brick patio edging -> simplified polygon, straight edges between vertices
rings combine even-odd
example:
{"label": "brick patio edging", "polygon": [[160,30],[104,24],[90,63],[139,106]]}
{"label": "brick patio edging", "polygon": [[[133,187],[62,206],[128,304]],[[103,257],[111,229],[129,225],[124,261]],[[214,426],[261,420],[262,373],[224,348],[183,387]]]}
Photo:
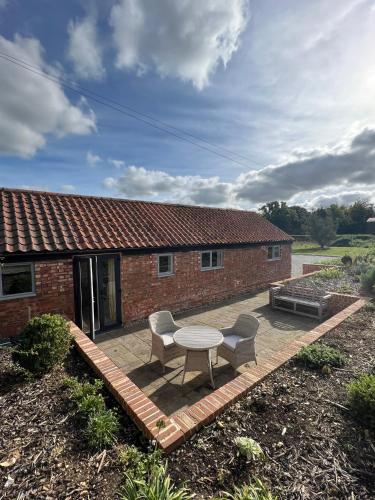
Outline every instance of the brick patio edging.
{"label": "brick patio edging", "polygon": [[[314,342],[341,323],[351,315],[363,307],[367,301],[363,298],[358,300],[315,328],[290,343],[266,361],[262,361],[261,365],[254,366],[186,409],[179,412],[170,417],[166,416],[113,362],[107,355],[72,322],[70,322],[71,333],[74,337],[77,350],[104,382],[109,391],[142,432],[150,439],[154,439],[165,452],[170,452],[192,436],[198,429],[212,421],[229,406],[246,394],[266,377],[291,359],[301,348]],[[165,427],[159,428],[157,424],[162,419]]]}

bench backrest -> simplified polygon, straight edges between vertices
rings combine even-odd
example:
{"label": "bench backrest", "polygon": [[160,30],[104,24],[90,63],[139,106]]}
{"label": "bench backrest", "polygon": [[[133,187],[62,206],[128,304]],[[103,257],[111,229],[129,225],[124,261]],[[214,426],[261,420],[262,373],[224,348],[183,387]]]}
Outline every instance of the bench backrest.
{"label": "bench backrest", "polygon": [[287,285],[283,287],[280,292],[281,294],[297,298],[301,298],[319,301],[326,295],[325,291],[320,292],[313,288],[305,285],[299,285]]}

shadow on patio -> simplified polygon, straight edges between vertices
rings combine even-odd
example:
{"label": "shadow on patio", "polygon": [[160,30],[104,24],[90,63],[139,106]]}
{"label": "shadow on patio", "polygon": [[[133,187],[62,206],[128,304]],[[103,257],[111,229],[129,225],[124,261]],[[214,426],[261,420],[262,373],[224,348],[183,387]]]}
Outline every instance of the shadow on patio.
{"label": "shadow on patio", "polygon": [[[185,377],[185,383],[181,385],[184,362],[184,356],[168,362],[164,376],[159,361],[154,357],[150,363],[151,335],[149,329],[141,327],[137,329],[118,329],[97,337],[96,343],[113,361],[166,415],[170,415],[196,402],[212,391],[208,376],[197,372],[188,372]],[[272,310],[268,304],[268,292],[243,296],[182,314],[176,314],[175,319],[180,326],[197,325],[207,325],[219,328],[233,324],[239,313],[252,314],[258,318],[260,325],[256,339],[256,350],[259,365],[284,346],[310,330],[318,323],[314,320],[281,311]],[[216,388],[222,386],[234,377],[233,369],[224,359],[219,358],[213,369]],[[240,367],[239,372],[246,371],[251,364]],[[216,363],[216,353],[212,353],[213,362]]]}

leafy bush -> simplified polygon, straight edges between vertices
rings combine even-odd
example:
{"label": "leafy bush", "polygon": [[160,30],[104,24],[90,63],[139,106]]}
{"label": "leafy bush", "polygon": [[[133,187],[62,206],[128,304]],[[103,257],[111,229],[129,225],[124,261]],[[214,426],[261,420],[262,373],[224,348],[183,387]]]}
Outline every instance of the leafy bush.
{"label": "leafy bush", "polygon": [[93,448],[102,448],[113,445],[116,442],[119,430],[119,423],[117,415],[112,411],[106,409],[104,397],[99,392],[103,387],[103,382],[96,378],[93,383],[87,381],[81,382],[74,378],[66,378],[63,384],[69,389],[70,395],[75,404],[77,409],[84,421],[86,427],[85,431],[87,436],[89,446]]}
{"label": "leafy bush", "polygon": [[353,261],[351,256],[346,254],[347,255],[344,255],[341,259],[342,264],[346,265],[344,266],[348,266],[352,265]]}
{"label": "leafy bush", "polygon": [[342,269],[336,267],[332,267],[332,268],[321,269],[321,270],[314,274],[313,278],[315,279],[313,280],[324,280],[338,279],[342,277],[343,273]]}
{"label": "leafy bush", "polygon": [[347,390],[348,392],[348,398],[350,407],[354,415],[366,426],[375,430],[375,374],[365,374],[348,384]]}
{"label": "leafy bush", "polygon": [[121,490],[121,499],[126,500],[187,500],[191,498],[185,488],[178,489],[171,483],[171,479],[167,474],[167,463],[161,464],[161,450],[155,449],[151,452],[147,454],[140,451],[134,446],[127,446],[120,454],[120,462],[126,466],[125,483]]}
{"label": "leafy bush", "polygon": [[101,449],[113,445],[117,440],[119,429],[119,423],[117,415],[111,410],[104,410],[99,413],[90,415],[87,425],[86,431],[89,447],[96,449]]}
{"label": "leafy bush", "polygon": [[93,383],[87,381],[83,382],[79,382],[76,378],[72,377],[68,377],[64,380],[64,384],[70,391],[70,397],[74,400],[78,406],[83,399],[89,396],[96,396],[103,387],[103,382],[99,379],[95,379]]}
{"label": "leafy bush", "polygon": [[238,449],[239,454],[246,457],[249,461],[265,455],[259,443],[253,439],[248,437],[237,437],[234,441]]}
{"label": "leafy bush", "polygon": [[336,291],[337,293],[348,294],[352,294],[354,291],[353,287],[346,283],[341,283],[336,287]]}
{"label": "leafy bush", "polygon": [[70,334],[68,322],[60,315],[45,314],[38,317],[32,318],[27,324],[21,333],[19,340],[19,344],[13,352],[12,356],[13,362],[35,375],[42,375],[52,370],[53,367],[64,359],[70,348],[73,338]]}
{"label": "leafy bush", "polygon": [[350,247],[352,243],[352,238],[346,237],[342,237],[337,239],[332,243],[332,246],[339,247]]}
{"label": "leafy bush", "polygon": [[321,368],[325,366],[335,367],[339,367],[343,366],[346,362],[346,357],[338,350],[327,345],[323,343],[316,343],[302,348],[296,356],[298,360],[302,362],[307,366],[311,368]]}
{"label": "leafy bush", "polygon": [[364,289],[370,292],[375,292],[375,266],[370,266],[366,271],[362,272],[360,278],[361,280],[361,284]]}
{"label": "leafy bush", "polygon": [[227,500],[277,500],[277,497],[273,495],[264,483],[260,479],[255,479],[253,483],[249,485],[244,485],[241,487],[235,487],[233,493],[224,493],[224,499]]}
{"label": "leafy bush", "polygon": [[104,398],[101,394],[93,395],[88,395],[84,397],[79,401],[78,406],[78,410],[85,418],[89,418],[92,415],[102,413],[106,410]]}

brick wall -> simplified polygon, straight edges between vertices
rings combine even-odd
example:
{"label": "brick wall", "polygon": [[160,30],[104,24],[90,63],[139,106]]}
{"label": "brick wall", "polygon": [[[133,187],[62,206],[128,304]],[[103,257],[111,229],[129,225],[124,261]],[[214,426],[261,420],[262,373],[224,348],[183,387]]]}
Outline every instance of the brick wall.
{"label": "brick wall", "polygon": [[123,255],[121,264],[122,288],[123,320],[125,324],[136,320],[143,319],[156,310],[168,309],[174,312],[214,302],[232,296],[264,287],[273,281],[288,278],[291,272],[291,256],[290,245],[282,245],[282,260],[267,261],[266,246],[251,247],[244,249],[224,249],[224,269],[200,271],[200,251],[174,252],[174,276],[157,277],[157,254],[141,255]]}
{"label": "brick wall", "polygon": [[314,264],[310,263],[312,264],[303,264],[302,269],[303,269],[302,274],[304,275],[312,273],[320,270],[335,267],[339,267],[335,265],[323,264]]}
{"label": "brick wall", "polygon": [[30,317],[44,313],[57,313],[66,314],[69,318],[74,319],[74,300],[72,259],[65,259],[59,260],[39,261],[35,262],[35,281],[36,295],[32,297],[3,300],[0,301],[0,338],[6,338],[18,334]]}

